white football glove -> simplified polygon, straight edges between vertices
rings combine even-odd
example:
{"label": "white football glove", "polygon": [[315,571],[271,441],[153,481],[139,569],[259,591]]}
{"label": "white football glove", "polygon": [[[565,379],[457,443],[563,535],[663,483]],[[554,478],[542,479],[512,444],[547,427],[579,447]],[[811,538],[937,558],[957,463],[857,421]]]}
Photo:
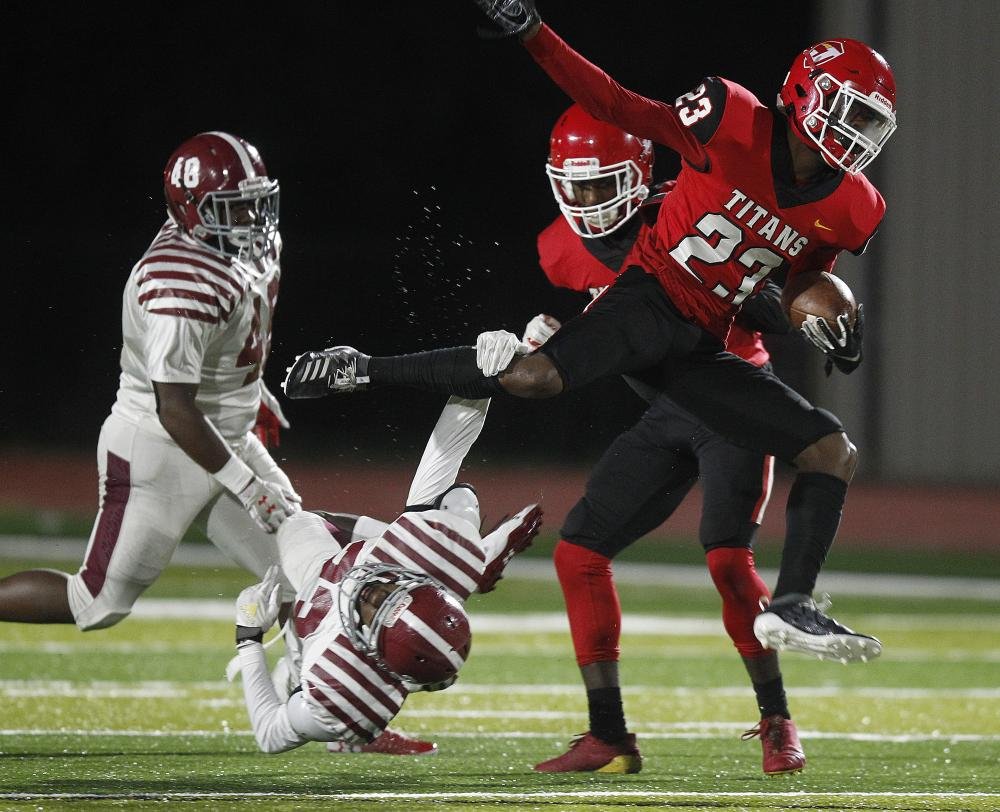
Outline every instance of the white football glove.
{"label": "white football glove", "polygon": [[262,581],[241,591],[236,602],[235,622],[237,626],[259,629],[262,634],[273,626],[279,614],[281,585],[279,581],[279,567],[275,564],[269,567]]}
{"label": "white football glove", "polygon": [[273,483],[254,476],[243,489],[235,494],[256,523],[267,533],[274,533],[285,518],[301,509],[302,498],[293,491],[288,491]]}
{"label": "white football glove", "polygon": [[477,365],[487,378],[498,374],[510,364],[516,354],[526,354],[530,351],[530,347],[524,345],[515,334],[502,330],[480,333],[477,339],[476,347],[477,353],[476,359]]}
{"label": "white football glove", "polygon": [[536,350],[549,339],[561,328],[561,323],[552,316],[545,314],[540,314],[531,319],[526,326],[522,341],[532,350]]}

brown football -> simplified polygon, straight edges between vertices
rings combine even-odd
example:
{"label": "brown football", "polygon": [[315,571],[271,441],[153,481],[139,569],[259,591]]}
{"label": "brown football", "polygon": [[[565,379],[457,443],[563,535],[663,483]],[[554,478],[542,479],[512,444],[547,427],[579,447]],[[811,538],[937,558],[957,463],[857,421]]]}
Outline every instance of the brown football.
{"label": "brown football", "polygon": [[840,278],[828,272],[810,271],[797,274],[786,284],[782,292],[782,303],[793,327],[798,329],[808,315],[822,317],[832,326],[839,315],[847,314],[849,324],[853,326],[857,313],[857,306],[852,292],[847,284]]}

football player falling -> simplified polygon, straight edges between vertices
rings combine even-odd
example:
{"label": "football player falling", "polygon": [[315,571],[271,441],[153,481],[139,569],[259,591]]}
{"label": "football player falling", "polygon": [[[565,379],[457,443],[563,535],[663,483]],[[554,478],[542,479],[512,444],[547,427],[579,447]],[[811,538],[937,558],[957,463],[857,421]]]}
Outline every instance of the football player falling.
{"label": "football player falling", "polygon": [[[787,704],[777,653],[763,647],[753,634],[753,622],[770,593],[756,572],[752,547],[770,495],[774,457],[728,443],[666,397],[638,381],[626,378],[651,404],[639,422],[612,443],[591,474],[585,492],[566,519],[553,558],[566,603],[576,657],[587,692],[590,728],[568,753],[535,766],[543,772],[602,771],[638,772],[642,760],[634,737],[627,733],[618,671],[621,613],[610,561],[628,546],[666,521],[699,479],[704,492],[699,536],[710,572],[722,598],[724,625],[746,665],[756,696],[761,718],[764,773],[799,771],[806,761]],[[539,263],[553,285],[597,296],[614,281],[634,243],[643,238],[661,205],[670,205],[671,180],[652,193],[653,144],[596,119],[575,103],[557,120],[552,132],[546,170],[561,214],[538,237]],[[760,292],[748,298],[726,338],[727,349],[758,367],[771,366],[760,332],[787,333],[790,325],[780,305],[780,289],[769,282]],[[508,366],[516,352],[524,354],[541,346],[559,327],[558,321],[544,314],[531,319],[522,339],[504,331],[484,332],[477,339],[477,359],[485,375],[494,375]]]}
{"label": "football player falling", "polygon": [[343,520],[346,516],[302,511],[286,519],[276,533],[282,568],[296,589],[293,623],[302,643],[300,667],[291,675],[289,696],[282,693],[269,675],[261,638],[279,613],[275,571],[240,595],[236,608],[237,664],[243,675],[244,697],[258,746],[265,752],[281,752],[311,741],[325,741],[330,752],[375,752],[417,755],[436,752],[436,746],[387,728],[411,691],[444,689],[453,684],[469,652],[472,632],[462,603],[474,592],[491,592],[512,556],[529,546],[541,524],[542,509],[532,504],[481,537],[478,495],[470,485],[454,484],[462,461],[481,431],[490,400],[465,401],[454,397],[446,405],[429,440],[409,492],[406,511],[389,525],[367,517],[352,517],[353,533],[328,522],[326,517]]}
{"label": "football player falling", "polygon": [[280,283],[279,183],[269,177],[258,150],[241,138],[225,132],[206,132],[186,140],[171,156],[162,176],[169,217],[128,277],[123,296],[121,372],[118,396],[101,430],[98,447],[99,509],[82,566],[72,577],[50,570],[21,571],[0,581],[0,619],[8,621],[74,623],[82,630],[106,628],[128,616],[137,598],[163,571],[188,528],[197,523],[218,547],[247,569],[261,577],[278,559],[273,533],[284,518],[298,510],[301,499],[253,430],[263,424],[272,429],[282,418],[262,404],[274,401],[260,380],[271,342],[271,322]]}

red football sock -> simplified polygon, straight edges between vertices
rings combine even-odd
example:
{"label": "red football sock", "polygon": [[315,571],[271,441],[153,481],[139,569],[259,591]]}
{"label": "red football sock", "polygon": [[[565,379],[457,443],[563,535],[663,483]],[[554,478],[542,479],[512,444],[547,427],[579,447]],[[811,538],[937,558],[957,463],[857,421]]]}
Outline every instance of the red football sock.
{"label": "red football sock", "polygon": [[554,563],[564,595],[577,662],[580,667],[599,661],[618,661],[620,650],[621,609],[612,574],[610,559],[578,545],[561,540],[554,551]]}

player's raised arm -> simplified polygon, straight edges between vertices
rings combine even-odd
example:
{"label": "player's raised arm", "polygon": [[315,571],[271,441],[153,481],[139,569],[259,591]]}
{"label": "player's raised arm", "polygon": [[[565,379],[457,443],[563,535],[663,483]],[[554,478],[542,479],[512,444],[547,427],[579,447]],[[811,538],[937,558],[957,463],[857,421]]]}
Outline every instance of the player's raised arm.
{"label": "player's raised arm", "polygon": [[674,105],[648,98],[626,89],[600,68],[575,51],[541,20],[532,2],[528,0],[475,0],[478,6],[505,35],[517,35],[531,55],[559,87],[594,117],[613,124],[637,137],[650,139],[677,151],[681,156],[695,166],[703,165],[703,149],[681,116]]}

